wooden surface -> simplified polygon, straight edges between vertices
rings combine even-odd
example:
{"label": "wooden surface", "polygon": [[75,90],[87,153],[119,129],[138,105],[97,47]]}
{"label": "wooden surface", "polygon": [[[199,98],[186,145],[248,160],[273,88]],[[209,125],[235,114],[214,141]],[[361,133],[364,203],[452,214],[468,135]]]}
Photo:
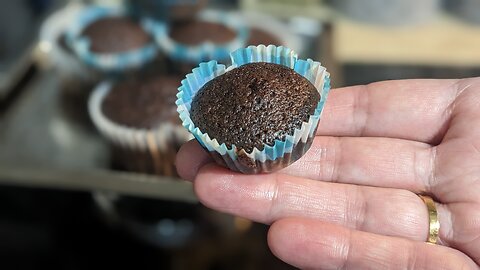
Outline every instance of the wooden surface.
{"label": "wooden surface", "polygon": [[341,63],[391,64],[442,66],[456,66],[469,67],[480,66],[480,27],[469,25],[446,16],[441,16],[434,21],[425,25],[394,28],[368,25],[343,19],[339,19],[333,22],[333,48],[334,57]]}

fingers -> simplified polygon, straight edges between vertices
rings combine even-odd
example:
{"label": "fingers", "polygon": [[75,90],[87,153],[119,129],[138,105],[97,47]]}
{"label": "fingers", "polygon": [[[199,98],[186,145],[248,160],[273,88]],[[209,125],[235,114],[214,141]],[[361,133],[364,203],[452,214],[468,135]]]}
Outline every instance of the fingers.
{"label": "fingers", "polygon": [[205,150],[201,146],[197,141],[193,139],[183,145],[177,154],[175,163],[178,173],[181,178],[189,181],[193,181],[199,170],[203,166],[208,163],[213,161]]}
{"label": "fingers", "polygon": [[327,137],[318,136],[314,141],[309,151],[299,160],[281,172],[287,174],[316,180],[373,186],[406,189],[418,193],[428,190],[433,166],[433,158],[431,145],[418,142],[397,139],[381,138]]}
{"label": "fingers", "polygon": [[[316,180],[364,185],[371,186],[407,189],[417,193],[423,192],[429,189],[430,178],[432,174],[433,159],[431,147],[423,143],[396,139],[382,138],[320,137],[315,138],[310,150],[299,160],[282,171],[283,173]],[[177,156],[177,170],[182,178],[192,181],[202,166],[212,161],[208,155],[196,141],[190,141],[182,147]]]}
{"label": "fingers", "polygon": [[209,164],[202,168],[194,183],[195,192],[202,203],[213,209],[268,224],[280,219],[291,217],[304,217],[332,223],[364,231],[393,236],[399,236],[422,241],[427,239],[428,227],[428,215],[426,207],[418,196],[408,191],[331,183],[309,180],[282,174],[254,175],[248,175],[234,174],[214,164]]}
{"label": "fingers", "polygon": [[441,220],[439,236],[439,240],[441,244],[449,246],[462,251],[473,259],[476,263],[480,265],[480,209],[477,203],[471,202],[458,202],[445,205],[441,204],[437,204],[438,215],[443,217]]}
{"label": "fingers", "polygon": [[364,86],[358,86],[336,89],[331,91],[325,106],[317,133],[321,135],[336,136],[365,136],[398,138],[435,144],[439,142],[445,133],[450,117],[450,107],[459,91],[459,80],[403,80],[399,81],[390,81],[375,83]]}
{"label": "fingers", "polygon": [[[408,80],[406,81],[394,81],[377,83],[366,86],[360,86],[337,89],[331,92],[321,119],[318,133],[322,135],[343,136],[365,136],[401,138],[435,144],[443,137],[450,118],[450,108],[462,84],[456,80]],[[209,161],[206,154],[202,153],[200,147],[189,145],[181,150],[181,155],[177,158],[180,175],[186,179],[191,180],[199,165]],[[186,149],[190,147],[195,147],[196,153],[187,153]],[[188,167],[189,161],[195,166]],[[189,159],[182,161],[184,157]]]}
{"label": "fingers", "polygon": [[362,232],[318,221],[298,218],[296,219],[287,219],[276,222],[270,228],[268,238],[269,245],[273,253],[282,260],[301,269],[413,269],[436,270],[449,270],[453,269],[472,270],[479,269],[472,260],[460,252],[446,247],[403,239]]}

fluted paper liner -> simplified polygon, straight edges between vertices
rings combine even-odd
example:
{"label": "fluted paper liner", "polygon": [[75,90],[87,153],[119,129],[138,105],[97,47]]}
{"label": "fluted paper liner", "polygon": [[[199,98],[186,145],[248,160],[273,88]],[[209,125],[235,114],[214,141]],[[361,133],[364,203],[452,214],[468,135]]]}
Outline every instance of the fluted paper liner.
{"label": "fluted paper liner", "polygon": [[231,51],[244,46],[248,37],[248,30],[241,20],[224,12],[210,10],[206,11],[202,11],[198,16],[198,20],[203,21],[222,24],[234,31],[236,35],[234,39],[228,42],[222,44],[218,44],[210,42],[205,42],[195,45],[182,44],[172,39],[169,33],[169,26],[166,24],[160,24],[152,20],[150,20],[155,38],[156,41],[164,53],[165,52],[171,58],[176,60],[197,63],[207,60],[214,59],[223,60],[228,58]]}
{"label": "fluted paper liner", "polygon": [[[217,162],[234,170],[246,173],[253,173],[270,172],[287,166],[295,161],[308,150],[313,140],[330,87],[329,74],[321,64],[310,59],[306,60],[298,59],[297,53],[286,47],[267,46],[261,45],[239,49],[231,53],[232,65],[228,68],[214,61],[202,63],[182,80],[182,84],[177,95],[177,108],[184,127],[191,132],[203,147],[209,151]],[[190,117],[191,102],[196,94],[205,83],[237,67],[254,62],[264,62],[280,64],[293,69],[312,83],[319,92],[321,97],[313,115],[310,115],[308,122],[303,122],[300,128],[295,129],[293,134],[289,134],[282,140],[276,140],[273,146],[264,145],[263,150],[255,148],[248,153],[243,149],[239,149],[233,144],[230,148],[224,143],[220,142],[215,138],[211,138],[208,134],[201,131],[193,122]]]}
{"label": "fluted paper liner", "polygon": [[[156,45],[153,41],[142,47],[129,50],[124,52],[112,53],[95,53],[90,50],[90,40],[86,37],[81,35],[84,29],[90,24],[102,18],[115,17],[119,17],[130,16],[126,10],[119,8],[109,8],[97,6],[91,6],[82,12],[69,29],[67,37],[73,49],[82,61],[91,66],[103,72],[117,72],[141,67],[144,64],[154,60],[159,51]],[[140,24],[144,30],[152,35],[157,27],[161,27],[161,23],[153,25],[146,19],[141,19]]]}
{"label": "fluted paper liner", "polygon": [[105,116],[102,111],[102,103],[105,98],[114,84],[110,80],[99,84],[91,94],[88,105],[89,114],[94,124],[103,136],[115,145],[123,149],[149,153],[155,161],[162,153],[171,152],[173,145],[185,142],[193,138],[181,125],[177,125],[167,122],[154,129],[143,129],[130,127],[118,124],[112,121]]}

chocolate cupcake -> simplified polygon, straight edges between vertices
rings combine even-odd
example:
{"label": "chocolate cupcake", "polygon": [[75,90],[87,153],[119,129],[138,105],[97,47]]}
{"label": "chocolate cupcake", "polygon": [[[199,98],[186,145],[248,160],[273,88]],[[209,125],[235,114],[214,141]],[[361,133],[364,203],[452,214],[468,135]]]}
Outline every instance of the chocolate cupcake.
{"label": "chocolate cupcake", "polygon": [[266,45],[270,45],[271,44],[279,46],[284,45],[279,39],[268,32],[258,28],[251,28],[250,31],[249,38],[247,42],[247,44],[257,46],[262,44]]}
{"label": "chocolate cupcake", "polygon": [[227,69],[214,61],[202,64],[183,80],[177,102],[178,108],[183,124],[219,164],[243,173],[252,173],[271,172],[285,167],[299,159],[311,146],[322,110],[330,88],[328,71],[317,62],[310,60],[298,60],[296,54],[288,48],[282,47],[260,45],[237,50],[231,54],[233,65]]}
{"label": "chocolate cupcake", "polygon": [[226,43],[231,41],[235,38],[236,34],[234,30],[222,24],[213,22],[194,20],[195,21],[172,24],[170,30],[169,34],[172,39],[177,42],[188,45],[196,45],[204,43],[209,42],[216,44],[221,44]]}
{"label": "chocolate cupcake", "polygon": [[229,62],[229,52],[238,48],[245,46],[248,35],[248,31],[239,19],[220,12],[206,11],[201,13],[192,21],[177,23],[162,27],[157,27],[155,33],[155,39],[159,45],[171,62],[170,66],[174,72],[184,74],[188,73],[202,61],[208,61],[214,59],[224,62]]}
{"label": "chocolate cupcake", "polygon": [[150,43],[151,39],[148,33],[142,28],[140,24],[129,17],[107,17],[105,18],[99,19],[88,25],[81,33],[81,37],[87,37],[90,41],[90,50],[95,53],[119,53],[143,47]]}
{"label": "chocolate cupcake", "polygon": [[245,64],[211,80],[201,87],[191,104],[190,115],[193,122],[199,129],[222,142],[230,149],[234,144],[239,151],[244,150],[249,153],[255,148],[262,151],[265,145],[273,146],[276,140],[284,140],[287,134],[293,134],[294,130],[301,128],[302,122],[308,122],[309,116],[314,114],[315,109],[320,99],[320,95],[313,84],[292,69],[278,64],[258,62]]}
{"label": "chocolate cupcake", "polygon": [[141,16],[145,16],[152,17],[163,20],[167,20],[171,22],[186,21],[192,20],[198,12],[204,8],[208,4],[208,0],[200,0],[180,1],[158,0],[130,0],[128,4],[129,4],[130,9],[134,11]]}
{"label": "chocolate cupcake", "polygon": [[103,135],[113,142],[115,149],[114,161],[122,167],[134,171],[172,176],[176,174],[174,166],[175,156],[180,146],[191,137],[182,127],[176,114],[175,97],[180,79],[172,77],[156,76],[150,78],[125,81],[114,84],[107,82],[97,87],[89,101],[89,110],[92,120]]}
{"label": "chocolate cupcake", "polygon": [[138,79],[117,83],[105,98],[102,104],[102,113],[111,120],[119,124],[130,127],[144,129],[154,129],[167,122],[174,124],[180,124],[176,110],[175,103],[178,86],[181,79],[174,77],[157,76],[146,80]]}
{"label": "chocolate cupcake", "polygon": [[110,8],[98,7],[93,6],[84,10],[71,27],[68,32],[68,38],[76,54],[87,64],[102,72],[108,73],[113,72],[122,72],[140,68],[146,64],[152,62],[158,56],[158,49],[151,36],[153,31],[147,20],[136,20],[123,10]]}

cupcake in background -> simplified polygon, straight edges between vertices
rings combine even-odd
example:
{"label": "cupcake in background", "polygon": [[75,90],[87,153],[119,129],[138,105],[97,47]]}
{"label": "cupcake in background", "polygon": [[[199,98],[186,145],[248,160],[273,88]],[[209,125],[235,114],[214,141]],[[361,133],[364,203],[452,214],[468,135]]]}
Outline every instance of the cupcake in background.
{"label": "cupcake in background", "polygon": [[167,25],[161,25],[155,28],[155,39],[166,56],[169,62],[168,67],[170,72],[183,76],[188,73],[201,62],[215,59],[222,63],[227,63],[230,61],[229,52],[237,48],[245,46],[248,36],[248,30],[240,19],[227,13],[209,10],[201,12],[194,20],[174,23]]}
{"label": "cupcake in background", "polygon": [[130,9],[136,14],[143,16],[152,17],[156,19],[165,20],[170,22],[187,21],[191,20],[195,17],[197,13],[207,6],[209,0],[130,0],[128,4]]}
{"label": "cupcake in background", "polygon": [[112,54],[124,52],[147,46],[151,40],[149,35],[146,31],[142,29],[141,25],[129,17],[118,17],[107,17],[96,20],[86,26],[81,33],[81,37],[86,37],[89,41],[90,50],[92,53],[103,54]]}
{"label": "cupcake in background", "polygon": [[129,75],[135,72],[141,71],[157,60],[159,55],[157,47],[152,37],[151,30],[144,19],[137,19],[132,16],[124,9],[118,9],[95,6],[91,6],[87,8],[78,16],[68,32],[68,41],[77,55],[84,63],[105,75]]}
{"label": "cupcake in background", "polygon": [[175,104],[177,89],[180,83],[180,78],[158,75],[145,78],[140,78],[116,82],[105,82],[100,84],[91,95],[89,102],[89,110],[91,118],[98,129],[114,146],[113,160],[121,167],[129,171],[172,176],[176,175],[174,164],[176,154],[181,145],[192,137],[183,128],[177,114]]}

